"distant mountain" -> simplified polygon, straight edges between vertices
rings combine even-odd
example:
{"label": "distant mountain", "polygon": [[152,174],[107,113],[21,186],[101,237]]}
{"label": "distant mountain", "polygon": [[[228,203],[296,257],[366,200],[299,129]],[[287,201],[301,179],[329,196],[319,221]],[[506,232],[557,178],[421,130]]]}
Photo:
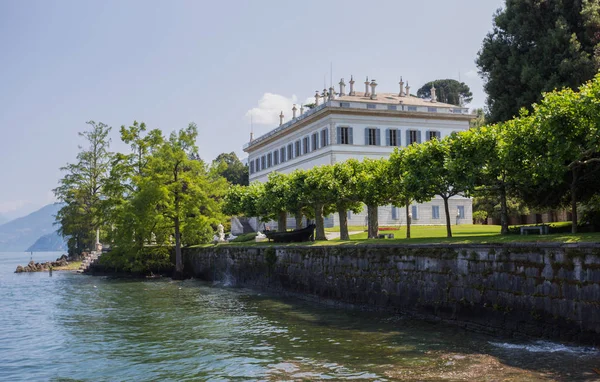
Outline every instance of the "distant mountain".
{"label": "distant mountain", "polygon": [[9,251],[25,251],[30,247],[35,244],[37,240],[43,236],[55,233],[58,227],[54,226],[55,216],[61,206],[60,204],[50,204],[28,215],[8,222],[0,225],[0,251],[8,252]]}
{"label": "distant mountain", "polygon": [[8,218],[4,217],[6,216],[0,215],[0,225],[3,224],[8,221]]}
{"label": "distant mountain", "polygon": [[33,245],[26,249],[26,252],[35,252],[58,251],[67,251],[67,243],[62,236],[61,236],[56,232],[44,235],[37,239]]}

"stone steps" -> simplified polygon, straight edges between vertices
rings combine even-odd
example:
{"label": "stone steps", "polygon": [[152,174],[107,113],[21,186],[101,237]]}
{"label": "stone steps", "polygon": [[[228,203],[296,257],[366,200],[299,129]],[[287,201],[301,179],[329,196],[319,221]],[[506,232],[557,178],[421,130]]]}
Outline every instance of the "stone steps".
{"label": "stone steps", "polygon": [[93,263],[97,261],[97,260],[101,255],[102,253],[98,251],[93,251],[86,255],[85,256],[79,269],[77,272],[80,273],[85,273]]}

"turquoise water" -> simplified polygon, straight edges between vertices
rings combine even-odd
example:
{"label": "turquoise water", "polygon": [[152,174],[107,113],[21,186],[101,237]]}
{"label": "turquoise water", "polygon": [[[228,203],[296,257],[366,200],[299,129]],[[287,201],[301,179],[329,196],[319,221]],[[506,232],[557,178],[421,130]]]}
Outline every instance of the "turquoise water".
{"label": "turquoise water", "polygon": [[[312,380],[460,380],[519,381],[542,380],[600,380],[592,368],[600,368],[600,352],[594,348],[579,347],[543,341],[519,341],[470,333],[452,326],[424,323],[395,316],[335,309],[299,301],[274,297],[248,290],[190,280],[175,282],[168,280],[125,280],[86,276],[68,272],[13,274],[17,265],[29,262],[29,253],[5,253],[0,255],[0,381],[128,381],[165,380],[181,381]],[[36,261],[54,260],[60,253],[33,254]]]}

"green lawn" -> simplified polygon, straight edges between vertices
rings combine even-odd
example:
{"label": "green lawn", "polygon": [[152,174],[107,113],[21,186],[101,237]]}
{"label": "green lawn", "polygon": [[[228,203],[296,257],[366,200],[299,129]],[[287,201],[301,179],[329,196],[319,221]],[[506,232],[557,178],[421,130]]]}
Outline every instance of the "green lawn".
{"label": "green lawn", "polygon": [[[350,236],[351,240],[343,241],[336,239],[325,241],[308,242],[302,243],[280,244],[264,242],[258,243],[252,242],[222,244],[218,245],[253,246],[258,245],[315,245],[319,246],[326,245],[350,245],[373,244],[436,244],[440,243],[477,244],[522,242],[562,242],[566,243],[583,242],[600,242],[600,233],[583,233],[574,235],[566,233],[543,235],[532,234],[523,236],[518,234],[500,235],[500,226],[494,225],[472,225],[466,224],[452,226],[453,238],[446,238],[446,226],[411,226],[411,239],[406,239],[406,226],[393,230],[383,230],[379,233],[394,234],[395,239],[367,239],[367,233],[363,232]],[[351,227],[348,231],[363,231],[363,227]],[[569,225],[569,223],[552,223],[553,226],[562,226]],[[335,232],[335,229],[327,229],[328,232]],[[202,246],[213,246],[211,244]]]}

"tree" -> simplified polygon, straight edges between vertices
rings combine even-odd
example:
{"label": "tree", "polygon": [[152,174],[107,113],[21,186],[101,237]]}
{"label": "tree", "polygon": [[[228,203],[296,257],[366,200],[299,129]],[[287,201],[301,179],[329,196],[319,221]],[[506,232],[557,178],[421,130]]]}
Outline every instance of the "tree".
{"label": "tree", "polygon": [[103,123],[97,123],[89,120],[90,131],[79,132],[79,136],[84,138],[89,146],[85,147],[79,146],[80,151],[77,155],[77,163],[68,164],[60,170],[67,173],[59,182],[59,186],[53,191],[57,199],[66,204],[57,212],[56,221],[62,227],[58,230],[63,237],[68,237],[69,251],[73,253],[80,253],[85,249],[93,248],[95,236],[95,232],[105,220],[102,211],[105,185],[109,176],[112,155],[109,151],[110,143],[108,136],[111,128]]}
{"label": "tree", "polygon": [[507,0],[505,9],[497,11],[494,17],[494,28],[487,35],[478,54],[476,62],[485,83],[484,88],[487,94],[488,121],[493,123],[508,120],[518,115],[521,107],[529,108],[541,99],[542,92],[564,87],[574,89],[594,76],[600,67],[600,0],[535,0],[531,1]]}
{"label": "tree", "polygon": [[431,89],[434,85],[436,89],[436,101],[461,106],[471,102],[473,97],[471,92],[469,86],[462,82],[452,79],[440,79],[438,80],[430,81],[423,85],[417,92],[417,96],[421,98],[431,98]]}
{"label": "tree", "polygon": [[358,174],[358,186],[357,191],[360,201],[366,204],[368,216],[368,238],[377,238],[378,232],[378,207],[389,203],[392,198],[392,190],[389,186],[390,180],[389,163],[387,159],[373,159],[365,158],[360,165],[360,170]]}
{"label": "tree", "polygon": [[249,176],[248,167],[244,165],[238,158],[234,151],[230,153],[220,153],[215,160],[213,160],[212,166],[217,168],[218,173],[226,179],[232,184],[249,185]]}
{"label": "tree", "polygon": [[286,175],[276,172],[272,172],[268,174],[268,181],[264,185],[264,193],[261,199],[261,210],[266,212],[263,213],[270,218],[277,219],[278,223],[278,232],[285,232],[287,229],[286,195],[289,191],[289,183],[288,178]]}
{"label": "tree", "polygon": [[420,198],[419,195],[414,195],[410,194],[407,179],[405,176],[409,165],[408,159],[406,155],[409,151],[402,150],[395,148],[389,159],[390,179],[391,177],[390,185],[396,203],[395,204],[400,206],[404,204],[406,211],[406,222],[407,220],[406,235],[407,239],[411,237],[411,221],[409,208],[412,201]]}
{"label": "tree", "polygon": [[[539,104],[535,105],[531,120],[531,128],[536,144],[522,154],[523,160],[528,162],[529,166],[524,167],[523,176],[532,187],[524,187],[524,198],[532,204],[551,206],[562,201],[570,202],[572,213],[572,232],[576,234],[578,220],[577,203],[590,200],[600,187],[600,73],[594,80],[582,86],[578,92],[568,89],[547,93]],[[526,192],[532,190],[531,194]]]}
{"label": "tree", "polygon": [[348,224],[347,217],[347,211],[351,210],[354,214],[362,211],[362,204],[359,200],[358,187],[360,167],[360,163],[355,159],[350,159],[344,162],[338,162],[334,164],[332,170],[333,182],[332,199],[339,216],[340,232],[340,240],[349,240]]}
{"label": "tree", "polygon": [[403,175],[406,186],[407,193],[415,198],[416,202],[423,202],[431,199],[437,195],[443,199],[446,218],[447,237],[452,237],[451,222],[448,201],[450,197],[467,193],[472,189],[474,174],[465,171],[466,167],[455,157],[450,156],[451,138],[446,138],[442,140],[434,139],[418,145],[411,145],[406,148],[405,159],[406,167]]}
{"label": "tree", "polygon": [[334,201],[333,197],[335,196],[334,191],[336,183],[334,181],[332,166],[325,165],[314,167],[307,171],[307,175],[305,181],[305,189],[304,193],[307,203],[313,208],[316,228],[315,240],[327,240],[324,228],[324,214],[329,214]]}
{"label": "tree", "polygon": [[311,213],[307,209],[308,204],[305,192],[306,190],[306,185],[307,171],[298,169],[288,175],[289,177],[289,188],[285,200],[286,210],[295,216],[295,223],[296,229],[301,228],[302,222],[302,215]]}
{"label": "tree", "polygon": [[[170,222],[175,240],[176,267],[174,278],[183,278],[183,266],[181,248],[182,244],[190,244],[194,242],[205,242],[209,240],[213,231],[211,226],[218,224],[223,217],[220,208],[222,200],[227,188],[225,180],[216,174],[208,172],[206,166],[202,161],[190,159],[198,151],[195,142],[197,135],[197,127],[192,122],[187,128],[172,133],[167,141],[166,139],[151,157],[148,163],[149,174],[147,187],[155,188],[159,196],[155,208]],[[186,235],[182,241],[182,234]]]}

